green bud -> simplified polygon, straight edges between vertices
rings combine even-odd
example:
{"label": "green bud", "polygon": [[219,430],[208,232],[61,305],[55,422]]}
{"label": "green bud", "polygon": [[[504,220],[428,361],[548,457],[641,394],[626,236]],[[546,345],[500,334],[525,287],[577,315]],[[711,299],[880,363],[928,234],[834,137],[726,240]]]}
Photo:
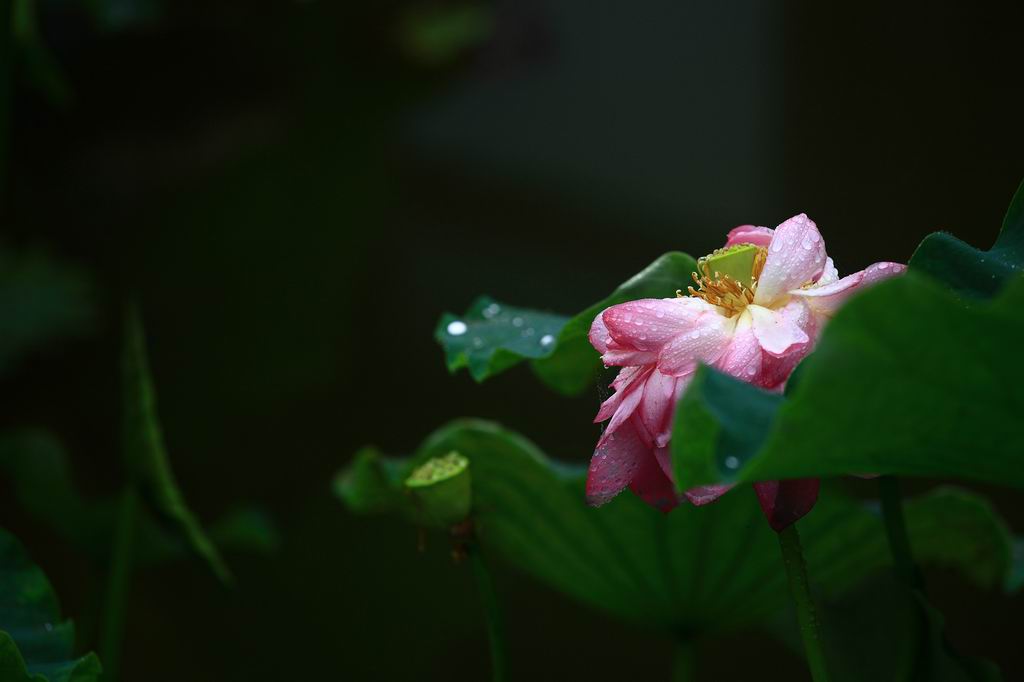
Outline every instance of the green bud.
{"label": "green bud", "polygon": [[411,494],[419,521],[425,526],[442,529],[446,529],[465,520],[469,516],[471,501],[471,480],[468,459],[456,452],[452,452],[442,457],[432,458],[415,469],[405,482],[405,488]]}
{"label": "green bud", "polygon": [[759,247],[749,244],[741,244],[717,250],[699,261],[698,266],[701,270],[698,275],[708,274],[711,278],[715,278],[715,272],[727,276],[744,286],[748,288],[752,286],[752,276],[755,259]]}

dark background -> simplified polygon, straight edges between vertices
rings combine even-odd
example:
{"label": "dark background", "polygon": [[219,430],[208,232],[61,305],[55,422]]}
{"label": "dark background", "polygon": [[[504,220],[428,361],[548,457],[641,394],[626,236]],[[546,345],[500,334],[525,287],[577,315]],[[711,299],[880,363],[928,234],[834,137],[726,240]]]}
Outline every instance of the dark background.
{"label": "dark background", "polygon": [[[276,556],[229,556],[239,587],[225,591],[199,563],[180,562],[138,573],[131,592],[124,670],[126,680],[486,679],[486,643],[468,572],[452,565],[439,537],[420,555],[412,528],[388,518],[352,518],[330,493],[332,475],[366,442],[403,454],[447,419],[467,414],[496,419],[531,436],[552,455],[584,462],[596,438],[597,389],[577,400],[560,399],[520,369],[482,386],[446,372],[431,331],[442,310],[462,311],[478,292],[512,303],[572,313],[597,299],[666,250],[708,253],[738,223],[773,225],[802,210],[817,222],[843,274],[877,260],[906,261],[923,235],[940,228],[987,248],[1024,170],[1020,37],[1024,5],[859,3],[851,10],[823,3],[522,1],[475,5],[492,26],[435,57],[409,46],[420,12],[450,10],[451,3],[216,1],[159,5],[122,0],[117,6],[147,9],[118,30],[101,30],[78,3],[42,3],[40,25],[74,95],[66,106],[56,105],[15,72],[9,187],[2,223],[6,247],[40,247],[92,273],[102,311],[94,336],[34,355],[3,382],[0,426],[33,424],[53,429],[69,447],[80,487],[94,495],[119,488],[117,351],[119,302],[131,292],[142,302],[166,439],[183,490],[200,517],[210,520],[240,501],[262,505],[277,521],[284,541]],[[670,642],[594,613],[511,571],[497,577],[507,604],[512,664],[518,679],[666,679]],[[1024,675],[1017,623],[1024,601],[975,591],[954,575],[931,574],[934,599],[949,617],[951,638],[964,652],[993,657],[1011,680]],[[103,574],[15,505],[0,483],[1,517],[50,575],[70,615],[87,631]],[[742,634],[700,646],[702,679],[803,679],[801,661],[763,634]],[[991,489],[1003,514],[1024,529],[1020,494]]]}

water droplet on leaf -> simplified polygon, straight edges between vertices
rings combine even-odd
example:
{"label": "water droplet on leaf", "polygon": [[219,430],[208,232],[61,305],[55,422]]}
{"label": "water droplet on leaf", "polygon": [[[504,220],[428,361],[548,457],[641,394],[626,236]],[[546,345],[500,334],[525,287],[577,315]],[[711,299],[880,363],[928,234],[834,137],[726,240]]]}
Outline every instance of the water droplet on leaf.
{"label": "water droplet on leaf", "polygon": [[459,320],[456,320],[449,323],[447,327],[447,333],[452,336],[459,336],[466,333],[468,329],[467,325],[463,322]]}

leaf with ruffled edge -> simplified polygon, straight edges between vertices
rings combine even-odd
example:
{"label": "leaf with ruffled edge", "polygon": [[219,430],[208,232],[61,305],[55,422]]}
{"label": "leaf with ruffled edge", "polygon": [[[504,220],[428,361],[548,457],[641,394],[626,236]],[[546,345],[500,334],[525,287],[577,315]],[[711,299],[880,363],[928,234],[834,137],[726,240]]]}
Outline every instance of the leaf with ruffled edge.
{"label": "leaf with ruffled edge", "polygon": [[987,252],[968,244],[947,233],[942,232],[934,233],[925,238],[911,257],[910,267],[933,276],[959,292],[978,297],[993,297],[1005,286],[1024,272],[1024,182],[1022,182],[1012,200],[995,243]]}

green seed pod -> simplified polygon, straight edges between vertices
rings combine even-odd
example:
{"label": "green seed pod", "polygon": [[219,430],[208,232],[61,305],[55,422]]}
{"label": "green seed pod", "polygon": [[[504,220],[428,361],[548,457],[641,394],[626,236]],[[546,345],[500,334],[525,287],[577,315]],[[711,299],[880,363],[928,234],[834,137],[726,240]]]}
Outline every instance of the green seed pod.
{"label": "green seed pod", "polygon": [[755,260],[758,252],[758,247],[750,244],[742,244],[717,250],[713,253],[700,259],[699,266],[702,270],[699,274],[706,275],[714,279],[718,279],[716,273],[730,278],[745,287],[751,287]]}
{"label": "green seed pod", "polygon": [[405,487],[412,497],[414,506],[419,522],[428,527],[442,529],[447,529],[465,520],[469,515],[471,502],[471,480],[468,459],[456,452],[452,452],[442,457],[432,458],[415,469],[405,482]]}

